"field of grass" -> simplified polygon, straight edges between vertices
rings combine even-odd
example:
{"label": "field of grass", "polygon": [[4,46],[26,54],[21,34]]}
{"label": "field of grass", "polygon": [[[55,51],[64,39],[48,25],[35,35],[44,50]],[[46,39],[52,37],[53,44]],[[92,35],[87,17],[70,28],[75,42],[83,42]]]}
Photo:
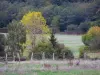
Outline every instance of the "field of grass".
{"label": "field of grass", "polygon": [[69,71],[57,71],[53,72],[49,71],[32,71],[24,73],[20,73],[22,72],[19,73],[16,73],[6,72],[3,74],[8,75],[100,75],[100,71],[98,70],[99,71],[95,70],[73,70]]}
{"label": "field of grass", "polygon": [[81,37],[83,36],[79,35],[70,35],[60,34],[56,34],[55,37],[56,37],[58,42],[61,43],[70,48],[73,53],[74,53],[75,57],[78,57],[79,53],[78,49],[79,49],[80,46],[84,45],[82,42]]}

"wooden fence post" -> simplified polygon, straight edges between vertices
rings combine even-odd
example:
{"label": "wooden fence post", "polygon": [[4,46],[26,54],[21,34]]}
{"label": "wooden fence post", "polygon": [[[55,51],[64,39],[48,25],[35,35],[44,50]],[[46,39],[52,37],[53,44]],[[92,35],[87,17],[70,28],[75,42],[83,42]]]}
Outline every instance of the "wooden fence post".
{"label": "wooden fence post", "polygon": [[44,61],[45,57],[45,52],[43,52],[42,54],[42,58]]}
{"label": "wooden fence post", "polygon": [[7,70],[8,58],[7,60],[8,56],[6,52],[6,55],[5,62],[6,68],[5,66],[6,70],[7,72]]}
{"label": "wooden fence post", "polygon": [[53,60],[55,60],[55,54],[53,52]]}
{"label": "wooden fence post", "polygon": [[18,52],[18,58],[20,63],[20,54]]}
{"label": "wooden fence post", "polygon": [[15,56],[13,51],[13,61],[15,61]]}
{"label": "wooden fence post", "polygon": [[63,55],[63,61],[65,58],[65,52]]}
{"label": "wooden fence post", "polygon": [[32,51],[31,58],[31,62],[33,59],[33,53]]}

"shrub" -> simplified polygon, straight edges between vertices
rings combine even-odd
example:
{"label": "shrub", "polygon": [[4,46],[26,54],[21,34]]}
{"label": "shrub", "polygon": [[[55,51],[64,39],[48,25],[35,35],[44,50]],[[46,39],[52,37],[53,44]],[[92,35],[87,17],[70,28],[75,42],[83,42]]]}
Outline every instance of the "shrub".
{"label": "shrub", "polygon": [[81,46],[79,49],[79,58],[84,58],[84,53],[90,50],[91,49],[87,46]]}
{"label": "shrub", "polygon": [[79,48],[79,58],[84,58],[84,46],[83,46]]}
{"label": "shrub", "polygon": [[64,44],[58,44],[57,42],[56,47],[53,47],[51,43],[49,42],[45,42],[41,41],[43,42],[39,42],[35,48],[34,54],[35,53],[40,53],[45,52],[46,59],[47,58],[52,58],[53,53],[55,53],[55,57],[59,59],[62,59],[63,57],[64,52],[65,54],[65,58],[71,59],[74,58],[73,53],[68,49],[70,48],[65,47]]}
{"label": "shrub", "polygon": [[54,50],[52,46],[49,42],[44,41],[40,41],[42,42],[39,42],[35,48],[35,51],[33,52],[53,52],[53,50]]}
{"label": "shrub", "polygon": [[74,56],[71,50],[68,50],[70,49],[66,47],[62,50],[62,54],[66,53],[65,54],[65,58],[69,59],[73,59],[74,57]]}
{"label": "shrub", "polygon": [[57,44],[56,49],[55,47],[54,51],[56,55],[54,55],[58,58],[63,58],[63,54],[65,53],[65,58],[70,59],[74,58],[73,53],[72,53],[70,49],[69,51],[69,48],[64,46],[64,44]]}

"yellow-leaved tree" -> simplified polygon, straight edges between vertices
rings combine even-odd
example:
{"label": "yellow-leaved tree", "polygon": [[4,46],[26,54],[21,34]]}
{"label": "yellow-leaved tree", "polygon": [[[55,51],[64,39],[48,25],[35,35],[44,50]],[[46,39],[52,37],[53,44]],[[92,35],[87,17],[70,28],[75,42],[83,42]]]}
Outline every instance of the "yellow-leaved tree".
{"label": "yellow-leaved tree", "polygon": [[[27,42],[26,42],[29,46],[29,42],[30,43],[33,50],[34,50],[34,48],[36,45],[36,41],[37,39],[41,39],[42,37],[39,36],[43,36],[45,34],[49,34],[50,32],[50,30],[46,24],[46,21],[42,15],[41,12],[30,12],[26,14],[25,14],[22,19],[21,22],[26,28],[27,38]],[[31,39],[31,40],[30,41],[30,39]]]}

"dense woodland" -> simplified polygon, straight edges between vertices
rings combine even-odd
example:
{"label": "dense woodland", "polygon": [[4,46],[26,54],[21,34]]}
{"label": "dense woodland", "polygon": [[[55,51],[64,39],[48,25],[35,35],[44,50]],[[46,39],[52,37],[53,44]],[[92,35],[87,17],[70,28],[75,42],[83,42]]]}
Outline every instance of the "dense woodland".
{"label": "dense woodland", "polygon": [[13,21],[11,20],[18,20],[18,21],[22,19],[22,16],[26,13],[30,11],[38,11],[42,12],[42,13],[45,18],[47,22],[47,25],[57,28],[62,32],[65,31],[71,31],[76,32],[74,31],[83,32],[87,32],[87,30],[88,30],[90,26],[96,25],[100,25],[100,0],[0,0],[0,28],[7,27],[7,25],[11,22]]}

